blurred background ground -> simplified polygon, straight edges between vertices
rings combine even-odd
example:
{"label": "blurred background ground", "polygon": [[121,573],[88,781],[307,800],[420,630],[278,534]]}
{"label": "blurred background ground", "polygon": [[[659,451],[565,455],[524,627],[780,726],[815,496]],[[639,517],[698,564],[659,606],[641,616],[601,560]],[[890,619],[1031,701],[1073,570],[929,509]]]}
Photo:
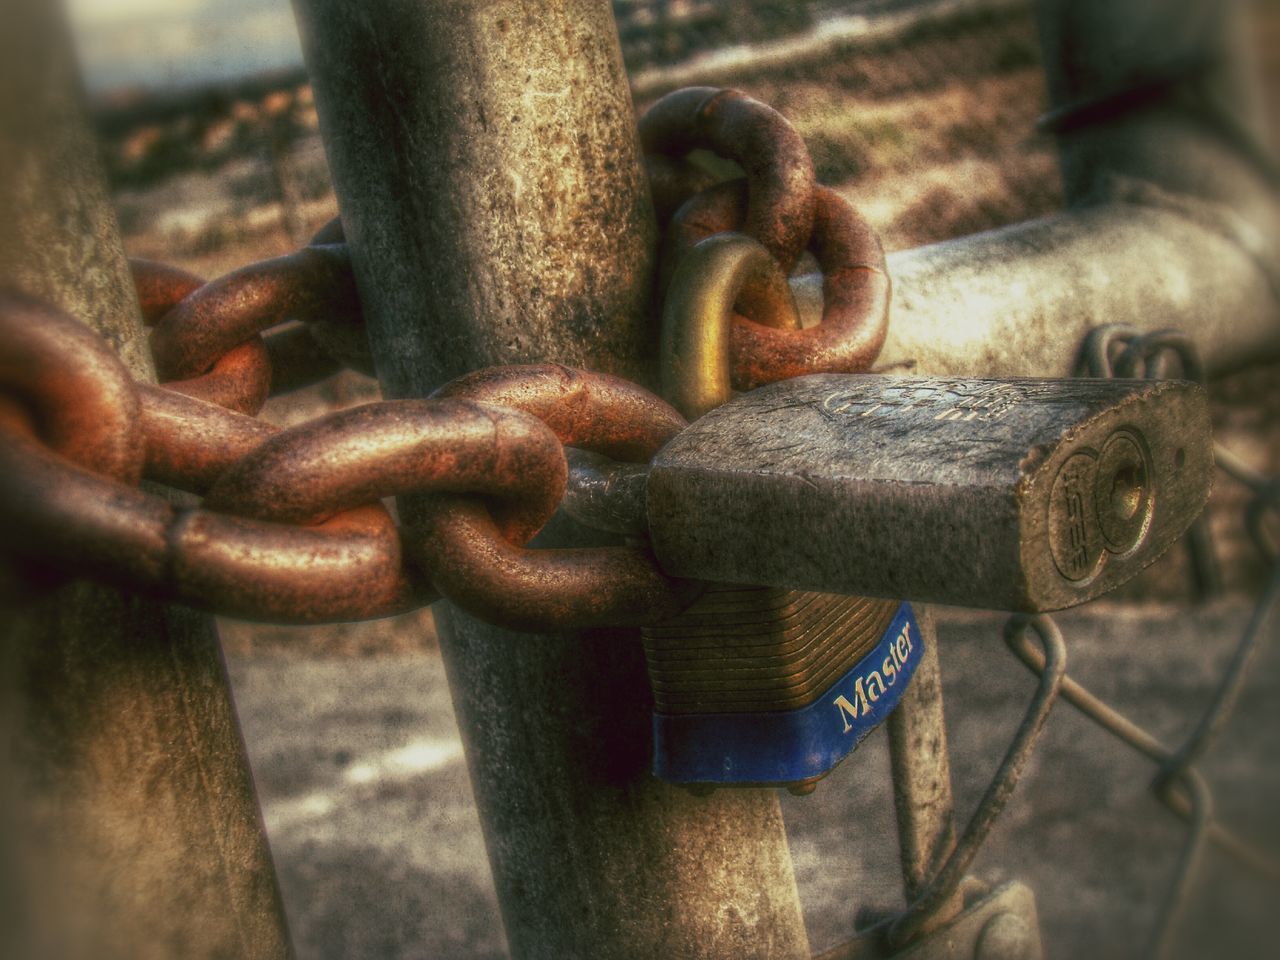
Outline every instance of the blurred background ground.
{"label": "blurred background ground", "polygon": [[[1031,7],[1021,0],[878,0],[788,3],[615,0],[637,109],[674,86],[700,82],[738,86],[789,116],[810,146],[821,179],[854,199],[892,252],[1050,213],[1062,205],[1052,141],[1034,128],[1046,102]],[[376,623],[301,630],[222,621],[222,634],[300,954],[307,957],[502,956],[504,947],[428,611]],[[73,3],[104,156],[129,252],[212,275],[294,249],[337,211],[286,0],[78,1]],[[1038,892],[1049,955],[1134,956],[1168,880],[1180,830],[1143,792],[1151,771],[1063,707],[978,871],[986,876],[1026,878]],[[1226,578],[1227,597],[1203,608],[1188,606],[1186,556],[1177,548],[1113,600],[1063,618],[1074,666],[1173,741],[1203,704],[1264,573],[1240,523],[1244,492],[1224,479],[1209,510]],[[857,906],[896,903],[893,832],[884,744],[877,735],[809,799],[783,798],[814,947],[825,947],[848,935]],[[998,645],[998,620],[954,611],[944,618],[942,652],[962,810],[974,803],[1029,693],[1030,681]],[[1224,806],[1277,851],[1276,656],[1258,671],[1225,747],[1210,766]],[[1213,859],[1199,882],[1183,955],[1273,955],[1249,928],[1278,897]],[[1280,471],[1280,368],[1261,365],[1211,384],[1218,438],[1258,470]],[[308,391],[271,401],[266,416],[284,424],[377,396],[376,382],[349,371]],[[1253,39],[1271,91],[1280,90],[1280,12],[1259,1]],[[1240,931],[1232,949],[1207,949],[1205,939]]]}

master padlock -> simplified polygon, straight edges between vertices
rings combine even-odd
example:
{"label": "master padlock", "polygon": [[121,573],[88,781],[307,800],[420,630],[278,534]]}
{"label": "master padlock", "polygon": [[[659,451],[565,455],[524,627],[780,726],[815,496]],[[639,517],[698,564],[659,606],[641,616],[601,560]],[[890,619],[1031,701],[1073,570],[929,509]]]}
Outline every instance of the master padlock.
{"label": "master padlock", "polygon": [[651,463],[645,492],[649,535],[659,565],[671,575],[919,600],[1028,613],[1060,609],[1090,600],[1122,584],[1155,560],[1186,530],[1208,500],[1213,466],[1208,404],[1203,388],[1189,382],[1133,380],[967,379],[818,375],[773,384],[736,398],[699,420],[661,449]]}
{"label": "master padlock", "polygon": [[641,630],[654,697],[654,774],[671,782],[702,785],[784,785],[796,793],[806,792],[851,752],[893,710],[911,678],[924,648],[909,603],[780,588],[712,584],[692,607],[666,623]]}
{"label": "master padlock", "polygon": [[681,782],[810,784],[838,761],[895,705],[921,651],[910,607],[886,596],[1030,613],[1084,603],[1122,584],[1159,557],[1188,528],[1207,500],[1212,473],[1210,426],[1205,391],[1187,382],[1122,380],[994,380],[818,375],[767,386],[718,406],[671,441],[652,460],[645,485],[647,525],[654,556],[666,573],[728,584],[769,584],[772,591],[715,586],[682,617],[644,632],[657,707],[655,772]]}
{"label": "master padlock", "polygon": [[[922,652],[922,641],[909,604],[833,593],[814,593],[776,586],[712,583],[690,608],[668,621],[641,630],[653,694],[654,773],[665,780],[703,788],[731,785],[784,785],[796,793],[808,792],[891,712],[909,681]],[[664,394],[685,415],[696,419],[729,399],[728,342],[734,296],[748,280],[770,290],[775,303],[791,304],[785,276],[765,249],[742,235],[720,234],[696,246],[678,266],[667,299],[663,323],[662,361]],[[773,518],[759,513],[755,522],[769,526]]]}

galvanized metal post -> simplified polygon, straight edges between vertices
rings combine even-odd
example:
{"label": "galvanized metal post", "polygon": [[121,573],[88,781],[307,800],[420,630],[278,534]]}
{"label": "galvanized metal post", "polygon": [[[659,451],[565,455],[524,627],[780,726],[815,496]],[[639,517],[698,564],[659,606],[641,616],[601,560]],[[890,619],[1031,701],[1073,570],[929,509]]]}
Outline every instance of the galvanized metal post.
{"label": "galvanized metal post", "polygon": [[[212,619],[85,583],[32,587],[32,571],[4,571],[0,597],[0,863],[0,955],[17,958],[281,958],[290,954],[280,902]],[[92,134],[85,119],[71,44],[57,5],[40,0],[9,3],[0,40],[0,284],[45,299],[93,326],[115,346],[137,378],[153,379],[135,297]]]}
{"label": "galvanized metal post", "polygon": [[[918,604],[916,612],[925,648],[910,686],[887,723],[905,898],[909,903],[921,895],[956,844],[952,788],[943,709],[941,675],[937,650],[937,634],[931,607]],[[940,922],[958,911],[958,902],[937,912]]]}
{"label": "galvanized metal post", "polygon": [[[421,396],[451,377],[488,364],[555,360],[652,382],[658,337],[649,304],[656,235],[613,18],[607,0],[459,2],[455,0],[294,0],[331,167],[354,262],[379,375],[388,396]],[[778,804],[774,794],[744,789],[698,799],[649,776],[649,695],[638,637],[629,630],[533,636],[495,629],[451,609],[438,609],[444,653],[510,946],[516,957],[802,957],[808,950]]]}

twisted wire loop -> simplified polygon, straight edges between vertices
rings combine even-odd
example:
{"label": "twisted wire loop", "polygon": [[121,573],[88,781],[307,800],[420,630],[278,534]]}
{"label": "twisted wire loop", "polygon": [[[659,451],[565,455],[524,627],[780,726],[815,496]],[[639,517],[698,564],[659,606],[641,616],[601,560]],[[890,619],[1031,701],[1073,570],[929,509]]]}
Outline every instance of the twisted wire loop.
{"label": "twisted wire loop", "polygon": [[[412,531],[405,544],[439,591],[462,608],[489,621],[516,629],[538,630],[649,623],[679,611],[696,597],[698,585],[663,575],[648,549],[638,544],[615,547],[525,549],[504,535],[484,505],[471,497],[440,497],[421,500],[406,519]],[[522,410],[541,419],[562,443],[625,461],[645,461],[686,425],[682,417],[663,401],[633,384],[610,375],[578,371],[554,363],[494,368],[458,378],[435,393],[437,398],[465,398]]]}
{"label": "twisted wire loop", "polygon": [[1066,648],[1061,634],[1051,617],[1019,615],[1008,620],[1004,634],[1005,643],[1022,657],[1022,650],[1034,652],[1025,636],[1029,628],[1034,632],[1041,646],[1039,684],[997,770],[953,850],[925,889],[901,914],[889,921],[885,935],[890,946],[898,948],[929,929],[932,915],[948,901],[964,879],[965,874],[1012,795],[1041,734],[1053,705],[1063,687],[1066,665]]}
{"label": "twisted wire loop", "polygon": [[[1262,623],[1280,597],[1280,564],[1275,564],[1268,587],[1252,613],[1245,634],[1211,704],[1195,730],[1180,748],[1171,748],[1069,676],[1062,677],[1061,697],[1107,732],[1159,765],[1150,787],[1155,798],[1189,825],[1174,871],[1173,879],[1160,907],[1146,953],[1152,957],[1166,956],[1206,845],[1210,841],[1242,863],[1274,882],[1280,879],[1280,864],[1215,820],[1212,790],[1194,763],[1209,747],[1213,736],[1225,725],[1256,647]],[[1012,651],[1034,674],[1045,675],[1046,659],[1023,640],[1009,643]]]}

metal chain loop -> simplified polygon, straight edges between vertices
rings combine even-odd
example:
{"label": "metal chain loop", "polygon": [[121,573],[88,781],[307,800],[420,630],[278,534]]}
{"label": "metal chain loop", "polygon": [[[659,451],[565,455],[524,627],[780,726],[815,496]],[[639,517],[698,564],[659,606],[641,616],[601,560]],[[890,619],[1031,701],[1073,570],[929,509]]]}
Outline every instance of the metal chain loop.
{"label": "metal chain loop", "polygon": [[668,94],[653,104],[639,120],[640,143],[647,154],[663,154],[679,158],[696,148],[706,148],[737,162],[747,174],[750,195],[743,231],[766,246],[786,271],[792,269],[813,229],[815,179],[814,168],[803,140],[787,120],[770,107],[736,90],[692,86]]}
{"label": "metal chain loop", "polygon": [[[267,398],[271,384],[271,365],[262,337],[255,335],[228,348],[226,352],[212,361],[206,372],[182,378],[160,376],[167,389],[247,414],[257,413]],[[185,271],[149,260],[131,259],[130,266],[138,296],[144,324],[152,328],[187,298],[206,286],[204,279]]]}
{"label": "metal chain loop", "polygon": [[[814,229],[807,241],[822,271],[824,303],[822,319],[817,326],[798,331],[772,329],[761,322],[761,314],[769,311],[749,305],[759,289],[748,286],[739,300],[740,311],[733,326],[731,353],[733,386],[744,391],[779,380],[816,372],[857,372],[868,369],[881,349],[887,334],[891,286],[882,247],[874,231],[846,200],[830,188],[818,187]],[[665,255],[677,262],[690,247],[714,233],[737,230],[742,222],[746,198],[741,181],[725,183],[698,195],[680,210],[670,228]]]}
{"label": "metal chain loop", "polygon": [[56,453],[89,470],[129,483],[136,482],[141,473],[143,441],[139,426],[139,405],[131,376],[113,350],[90,329],[56,309],[19,293],[0,292],[0,383],[27,413],[27,428]]}
{"label": "metal chain loop", "polygon": [[[408,520],[415,533],[407,545],[441,593],[464,609],[495,623],[517,629],[540,630],[654,622],[687,606],[698,590],[697,585],[665,576],[644,546],[524,549],[506,538],[482,505],[470,498],[434,497],[418,505]],[[579,371],[555,363],[493,368],[459,378],[435,393],[438,398],[467,398],[524,411],[542,420],[564,445],[583,448],[618,460],[645,461],[686,425],[682,417],[663,401],[631,383],[609,375]]]}
{"label": "metal chain loop", "polygon": [[[338,364],[373,370],[342,223],[337,218],[320,229],[305,248],[207,281],[186,271],[139,259],[130,264],[162,387],[134,385],[109,350],[68,317],[44,322],[46,309],[17,297],[0,301],[0,325],[45,330],[46,340],[16,340],[0,363],[0,430],[13,439],[6,461],[16,476],[3,509],[27,535],[19,553],[193,604],[248,617],[299,622],[381,616],[429,598],[428,581],[463,606],[501,623],[538,629],[654,621],[683,607],[699,587],[663,576],[644,546],[527,550],[524,545],[558,509],[567,476],[563,445],[629,463],[643,463],[685,424],[673,408],[631,383],[553,365],[485,371],[448,384],[433,400],[375,403],[281,431],[252,419],[268,395],[327,376]],[[757,240],[716,238],[708,248],[749,244],[745,259],[728,267],[732,289],[721,297],[719,372],[733,356],[734,386],[745,387],[805,372],[863,369],[883,341],[888,290],[879,243],[845,201],[817,186],[804,140],[778,112],[736,91],[693,88],[664,97],[641,121],[653,191],[664,220],[683,205],[671,229],[676,256],[708,235],[743,229]],[[802,331],[786,274],[807,244],[826,273],[824,323]],[[720,187],[684,154],[706,147],[740,163],[748,179]],[[206,496],[202,507],[185,511],[133,486],[142,476]],[[419,493],[399,532],[379,498]],[[686,285],[696,299],[726,277],[694,277]]]}

